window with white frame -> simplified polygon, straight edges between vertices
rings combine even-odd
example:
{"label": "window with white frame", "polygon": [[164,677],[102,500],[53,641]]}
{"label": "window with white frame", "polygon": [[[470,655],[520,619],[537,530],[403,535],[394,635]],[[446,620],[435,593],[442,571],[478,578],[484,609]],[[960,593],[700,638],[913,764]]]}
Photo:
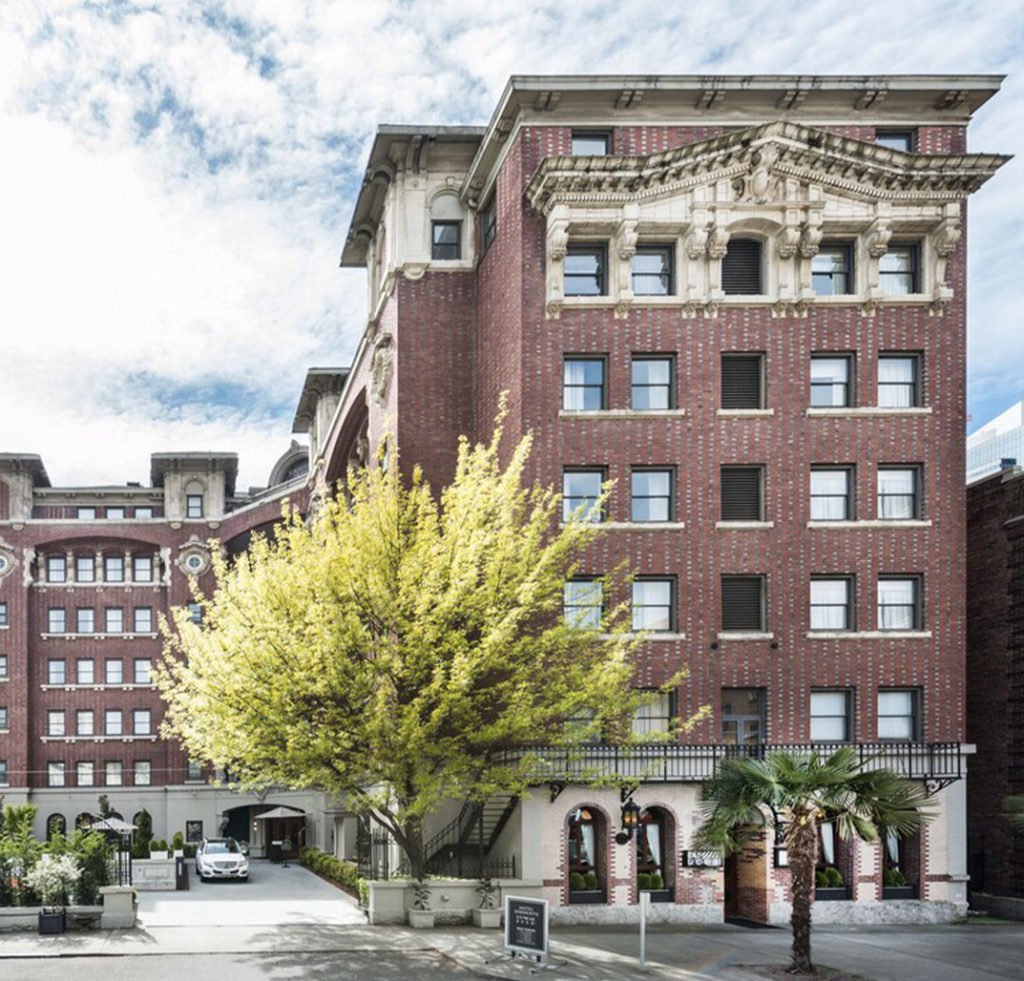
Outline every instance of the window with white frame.
{"label": "window with white frame", "polygon": [[148,506],[136,506],[134,509],[134,517],[139,520],[148,520],[153,518],[153,508]]}
{"label": "window with white frame", "polygon": [[606,360],[602,357],[588,357],[566,356],[563,363],[563,408],[567,411],[596,411],[607,407],[606,388]]}
{"label": "window with white frame", "polygon": [[851,717],[851,692],[847,690],[817,690],[810,693],[810,736],[812,742],[836,743],[850,741],[852,732]]}
{"label": "window with white frame", "polygon": [[123,734],[123,715],[121,709],[107,709],[104,714],[105,734],[110,735],[118,736]]}
{"label": "window with white frame", "polygon": [[49,659],[47,667],[48,669],[47,674],[48,684],[53,685],[64,685],[66,678],[66,665],[64,659]]}
{"label": "window with white frame", "polygon": [[810,474],[810,519],[814,521],[838,521],[853,520],[853,472],[851,467],[812,467]]}
{"label": "window with white frame", "polygon": [[672,632],[675,628],[674,591],[674,580],[670,578],[643,577],[634,580],[632,590],[632,627],[633,631],[664,632]]}
{"label": "window with white frame", "polygon": [[124,661],[120,658],[108,658],[105,662],[105,680],[106,684],[117,684],[119,685],[124,683]]}
{"label": "window with white frame", "polygon": [[109,607],[105,609],[105,632],[109,634],[119,634],[124,632],[124,609],[120,607],[114,608]]}
{"label": "window with white frame", "polygon": [[76,782],[79,787],[92,787],[95,783],[95,764],[90,761],[79,761],[76,765]]}
{"label": "window with white frame", "polygon": [[147,709],[135,709],[133,712],[133,731],[135,735],[152,735],[152,719],[151,710]]}
{"label": "window with white frame", "polygon": [[65,723],[65,712],[62,710],[49,710],[47,713],[47,735],[53,737],[62,737],[66,734]]}
{"label": "window with white frame", "polygon": [[140,582],[153,582],[153,557],[150,555],[135,555],[132,560],[133,566],[133,581]]}
{"label": "window with white frame", "polygon": [[919,693],[916,689],[886,689],[878,691],[877,714],[878,737],[880,741],[913,741],[919,737],[919,713],[918,709]]}
{"label": "window with white frame", "polygon": [[879,407],[901,409],[921,406],[920,367],[920,355],[911,354],[887,353],[879,356],[878,367],[878,403]]}
{"label": "window with white frame", "polygon": [[81,658],[76,663],[76,679],[78,684],[83,685],[91,685],[95,683],[95,661],[91,658]]}
{"label": "window with white frame", "polygon": [[125,507],[117,506],[115,507],[107,507],[105,510],[105,517],[109,520],[123,520],[125,517]]}
{"label": "window with white frame", "polygon": [[845,631],[853,629],[853,582],[851,577],[814,577],[810,583],[810,629],[816,631]]}
{"label": "window with white frame", "polygon": [[133,618],[134,632],[138,634],[147,634],[152,633],[154,628],[153,619],[153,611],[151,607],[135,607],[133,613]]}
{"label": "window with white frame", "polygon": [[105,782],[107,786],[123,786],[123,765],[121,761],[106,761],[104,765],[105,775]]}
{"label": "window with white frame", "polygon": [[62,583],[67,581],[67,566],[66,557],[62,555],[51,555],[46,557],[46,577],[48,582],[53,583]]}
{"label": "window with white frame", "polygon": [[75,559],[75,578],[77,582],[90,583],[95,581],[96,577],[95,556],[89,555],[78,555]]}
{"label": "window with white frame", "polygon": [[78,710],[76,714],[76,731],[79,736],[93,736],[95,733],[94,710]]}
{"label": "window with white frame", "polygon": [[49,787],[65,787],[65,763],[61,761],[50,761],[47,765],[47,782]]}
{"label": "window with white frame", "polygon": [[877,475],[878,507],[878,518],[889,520],[913,520],[920,517],[920,468],[916,466],[905,467],[880,466]]}
{"label": "window with white frame", "polygon": [[151,673],[151,660],[148,658],[137,658],[134,662],[134,682],[137,684],[151,684],[152,680]]}
{"label": "window with white frame", "polygon": [[78,520],[96,520],[96,507],[85,506],[87,507],[77,507],[76,514]]}
{"label": "window with white frame", "polygon": [[878,630],[919,630],[921,625],[921,582],[918,576],[889,576],[878,579]]}
{"label": "window with white frame", "polygon": [[77,608],[76,613],[76,632],[80,634],[92,634],[95,630],[95,610],[90,607],[86,608]]}
{"label": "window with white frame", "polygon": [[604,469],[595,468],[591,469],[573,469],[563,471],[563,521],[576,520],[590,522],[599,522],[603,520],[603,516],[600,497],[605,476]]}
{"label": "window with white frame", "polygon": [[565,621],[568,626],[577,629],[600,630],[603,611],[603,586],[600,580],[583,578],[569,580],[565,583],[563,604]]}
{"label": "window with white frame", "polygon": [[64,608],[56,608],[50,607],[47,612],[47,631],[52,634],[57,634],[66,632],[66,612]]}
{"label": "window with white frame", "polygon": [[119,583],[124,581],[124,556],[120,555],[106,555],[104,558],[104,581],[112,583]]}

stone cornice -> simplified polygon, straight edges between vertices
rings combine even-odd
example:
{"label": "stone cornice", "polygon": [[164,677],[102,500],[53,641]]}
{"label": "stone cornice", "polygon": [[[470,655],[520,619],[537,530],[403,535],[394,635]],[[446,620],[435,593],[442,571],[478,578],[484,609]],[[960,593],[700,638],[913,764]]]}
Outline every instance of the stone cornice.
{"label": "stone cornice", "polygon": [[677,192],[695,186],[750,175],[750,193],[754,199],[765,198],[771,177],[791,178],[831,187],[864,200],[957,201],[976,190],[1010,158],[1002,155],[911,154],[790,122],[777,121],[646,156],[551,157],[543,160],[527,187],[527,197],[532,207],[546,214],[555,203],[591,201],[613,202],[647,198]]}

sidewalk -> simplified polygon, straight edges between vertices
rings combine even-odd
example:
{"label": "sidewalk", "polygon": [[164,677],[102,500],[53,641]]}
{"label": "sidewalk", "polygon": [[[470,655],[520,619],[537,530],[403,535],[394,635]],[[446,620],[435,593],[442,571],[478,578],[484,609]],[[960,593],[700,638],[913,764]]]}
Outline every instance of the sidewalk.
{"label": "sidewalk", "polygon": [[[528,978],[532,964],[505,960],[499,932],[460,927],[421,931],[406,928],[309,924],[271,928],[230,926],[212,928],[170,927],[137,928],[125,931],[79,932],[51,938],[23,932],[0,935],[0,958],[57,958],[226,953],[316,953],[437,951],[480,977]],[[659,927],[648,934],[648,973],[639,972],[637,929],[557,928],[552,936],[551,960],[566,963],[550,976],[567,979],[723,979],[749,981],[755,977],[743,965],[788,963],[789,930],[754,930],[727,926],[695,929]],[[955,927],[818,928],[813,937],[815,963],[850,971],[873,981],[989,981],[1024,978],[1024,924],[986,923]]]}

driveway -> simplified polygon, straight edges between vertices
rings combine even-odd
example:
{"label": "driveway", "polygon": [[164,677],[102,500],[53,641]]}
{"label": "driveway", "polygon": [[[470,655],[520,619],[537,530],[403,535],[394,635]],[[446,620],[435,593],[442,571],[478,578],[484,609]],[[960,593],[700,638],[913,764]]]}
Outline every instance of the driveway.
{"label": "driveway", "polygon": [[139,924],[143,929],[155,927],[263,926],[267,927],[304,924],[343,925],[365,925],[365,919],[354,899],[297,864],[273,864],[263,860],[252,860],[248,882],[224,880],[202,883],[191,869],[188,892],[139,892]]}

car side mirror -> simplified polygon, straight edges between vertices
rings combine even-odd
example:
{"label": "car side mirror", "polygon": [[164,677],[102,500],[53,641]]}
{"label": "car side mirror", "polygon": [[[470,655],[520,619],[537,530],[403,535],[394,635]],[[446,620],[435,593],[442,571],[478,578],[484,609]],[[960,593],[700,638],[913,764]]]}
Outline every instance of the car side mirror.
{"label": "car side mirror", "polygon": [[242,853],[247,857],[248,857],[250,853],[250,849],[248,841],[239,842],[239,846]]}

